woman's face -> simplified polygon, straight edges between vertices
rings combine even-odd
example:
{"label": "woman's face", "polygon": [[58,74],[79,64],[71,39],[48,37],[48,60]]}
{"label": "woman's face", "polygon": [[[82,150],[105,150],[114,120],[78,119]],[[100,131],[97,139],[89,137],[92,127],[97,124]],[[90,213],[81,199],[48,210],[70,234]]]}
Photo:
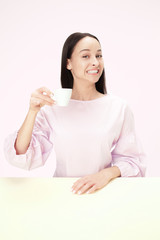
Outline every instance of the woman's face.
{"label": "woman's face", "polygon": [[101,47],[99,42],[95,39],[91,37],[85,37],[79,41],[76,45],[70,59],[68,59],[67,68],[69,71],[70,69],[74,79],[74,81],[88,81],[92,83],[96,83],[99,79],[102,74],[104,66],[102,55]]}

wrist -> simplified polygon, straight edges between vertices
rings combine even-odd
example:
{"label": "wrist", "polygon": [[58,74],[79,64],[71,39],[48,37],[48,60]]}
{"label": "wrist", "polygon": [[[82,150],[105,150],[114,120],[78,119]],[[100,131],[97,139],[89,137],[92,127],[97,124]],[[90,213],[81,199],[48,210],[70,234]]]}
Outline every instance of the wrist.
{"label": "wrist", "polygon": [[39,110],[34,110],[30,108],[29,107],[28,115],[31,116],[36,116],[38,114]]}
{"label": "wrist", "polygon": [[107,179],[111,180],[115,178],[122,176],[121,175],[120,169],[116,166],[114,166],[112,167],[106,168],[102,170],[101,171]]}

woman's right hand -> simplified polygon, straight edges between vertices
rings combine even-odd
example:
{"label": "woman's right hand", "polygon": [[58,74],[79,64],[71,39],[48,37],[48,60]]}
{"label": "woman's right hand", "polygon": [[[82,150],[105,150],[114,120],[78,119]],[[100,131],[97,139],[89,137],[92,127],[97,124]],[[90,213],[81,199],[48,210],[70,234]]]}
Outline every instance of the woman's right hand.
{"label": "woman's right hand", "polygon": [[45,87],[42,87],[34,91],[31,95],[30,102],[30,106],[29,110],[33,111],[37,113],[41,108],[42,107],[45,105],[51,106],[56,103],[55,102],[51,97],[52,95],[53,97],[53,94],[49,89]]}

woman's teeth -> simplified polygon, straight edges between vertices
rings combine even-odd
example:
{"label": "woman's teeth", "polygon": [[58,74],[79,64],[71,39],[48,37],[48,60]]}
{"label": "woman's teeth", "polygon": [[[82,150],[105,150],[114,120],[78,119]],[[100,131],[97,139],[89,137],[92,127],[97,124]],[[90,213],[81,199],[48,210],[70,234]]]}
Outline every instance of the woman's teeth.
{"label": "woman's teeth", "polygon": [[91,70],[87,72],[91,74],[98,73],[98,70]]}

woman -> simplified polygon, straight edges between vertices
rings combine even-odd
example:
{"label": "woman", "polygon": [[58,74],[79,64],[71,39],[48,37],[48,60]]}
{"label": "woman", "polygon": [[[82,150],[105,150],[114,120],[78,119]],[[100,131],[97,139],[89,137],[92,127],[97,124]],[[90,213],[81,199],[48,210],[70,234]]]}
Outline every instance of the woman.
{"label": "woman", "polygon": [[101,46],[99,40],[94,36],[88,33],[74,33],[68,37],[64,45],[62,55],[61,78],[61,83],[63,88],[72,88],[72,94],[68,107],[58,107],[52,98],[52,92],[45,87],[38,89],[31,95],[29,111],[23,124],[19,131],[7,139],[5,145],[5,149],[6,157],[10,163],[22,168],[28,169],[32,169],[43,165],[54,148],[56,154],[57,164],[56,170],[53,176],[60,177],[81,177],[73,184],[72,191],[79,194],[86,193],[92,193],[98,189],[101,189],[113,179],[119,177],[140,177],[145,175],[145,166],[143,162],[143,154],[140,148],[135,132],[133,115],[130,109],[124,100],[107,93],[105,86],[105,74]]}

